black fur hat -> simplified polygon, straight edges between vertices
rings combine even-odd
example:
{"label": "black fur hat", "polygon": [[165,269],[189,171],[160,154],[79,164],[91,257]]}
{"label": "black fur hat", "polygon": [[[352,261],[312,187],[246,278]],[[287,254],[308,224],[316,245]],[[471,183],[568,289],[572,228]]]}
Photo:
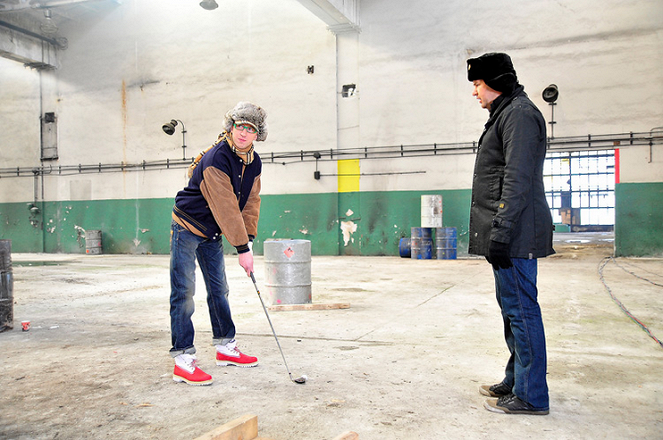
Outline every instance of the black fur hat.
{"label": "black fur hat", "polygon": [[517,76],[510,57],[504,53],[487,53],[479,57],[473,58],[467,60],[468,80],[472,81],[480,79],[484,81],[488,86],[497,91],[510,94],[518,83]]}

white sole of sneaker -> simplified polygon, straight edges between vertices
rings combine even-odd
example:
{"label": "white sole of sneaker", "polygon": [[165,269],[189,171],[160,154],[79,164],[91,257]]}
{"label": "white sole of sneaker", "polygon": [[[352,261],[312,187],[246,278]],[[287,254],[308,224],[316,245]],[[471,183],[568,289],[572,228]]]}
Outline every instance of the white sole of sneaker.
{"label": "white sole of sneaker", "polygon": [[235,366],[243,368],[247,368],[254,367],[258,365],[258,362],[250,363],[252,364],[247,364],[237,363],[229,361],[216,361],[216,365],[219,366]]}
{"label": "white sole of sneaker", "polygon": [[173,378],[174,382],[178,383],[182,383],[183,382],[193,386],[207,386],[212,384],[213,380],[212,379],[207,381],[197,382],[191,381],[178,376],[173,375]]}

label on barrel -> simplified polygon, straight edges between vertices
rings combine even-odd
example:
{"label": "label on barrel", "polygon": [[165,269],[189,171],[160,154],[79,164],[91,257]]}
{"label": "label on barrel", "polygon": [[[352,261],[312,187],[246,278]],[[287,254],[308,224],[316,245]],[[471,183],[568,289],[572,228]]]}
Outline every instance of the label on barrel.
{"label": "label on barrel", "polygon": [[291,258],[294,254],[295,253],[290,246],[288,248],[284,250],[284,254],[288,257],[286,258]]}

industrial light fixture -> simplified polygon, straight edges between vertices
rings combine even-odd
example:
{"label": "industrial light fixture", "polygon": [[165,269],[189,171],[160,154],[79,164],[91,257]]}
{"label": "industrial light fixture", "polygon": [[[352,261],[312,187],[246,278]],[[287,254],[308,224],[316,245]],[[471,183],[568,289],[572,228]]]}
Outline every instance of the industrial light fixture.
{"label": "industrial light fixture", "polygon": [[169,135],[173,135],[176,131],[175,127],[178,125],[178,121],[182,126],[182,134],[183,138],[182,142],[183,156],[183,160],[186,160],[186,134],[187,132],[184,124],[181,120],[171,119],[171,121],[163,125],[162,129],[165,133]]}
{"label": "industrial light fixture", "polygon": [[554,124],[557,124],[554,120],[554,107],[558,98],[559,94],[558,88],[555,84],[551,84],[542,91],[542,97],[546,103],[547,101],[551,107],[551,119],[549,123],[550,124],[551,134],[550,139],[554,139]]}
{"label": "industrial light fixture", "polygon": [[551,84],[543,90],[542,95],[543,98],[545,102],[551,103],[556,101],[559,95],[559,92],[557,87],[555,84]]}
{"label": "industrial light fixture", "polygon": [[47,35],[54,35],[58,32],[59,28],[55,24],[52,19],[51,10],[49,9],[44,9],[45,22],[40,25],[40,28],[43,33]]}
{"label": "industrial light fixture", "polygon": [[199,3],[201,7],[207,10],[213,10],[219,7],[215,0],[204,0]]}

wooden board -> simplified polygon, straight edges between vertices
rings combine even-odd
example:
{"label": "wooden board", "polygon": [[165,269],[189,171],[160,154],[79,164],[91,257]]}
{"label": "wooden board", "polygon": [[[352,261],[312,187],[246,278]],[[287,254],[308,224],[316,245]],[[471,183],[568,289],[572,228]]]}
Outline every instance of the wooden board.
{"label": "wooden board", "polygon": [[269,310],[280,311],[295,311],[318,310],[345,309],[350,308],[350,303],[331,303],[329,304],[295,304],[277,305],[273,305],[268,307]]}
{"label": "wooden board", "polygon": [[254,440],[258,435],[258,423],[256,415],[247,414],[225,424],[196,438],[195,440]]}

